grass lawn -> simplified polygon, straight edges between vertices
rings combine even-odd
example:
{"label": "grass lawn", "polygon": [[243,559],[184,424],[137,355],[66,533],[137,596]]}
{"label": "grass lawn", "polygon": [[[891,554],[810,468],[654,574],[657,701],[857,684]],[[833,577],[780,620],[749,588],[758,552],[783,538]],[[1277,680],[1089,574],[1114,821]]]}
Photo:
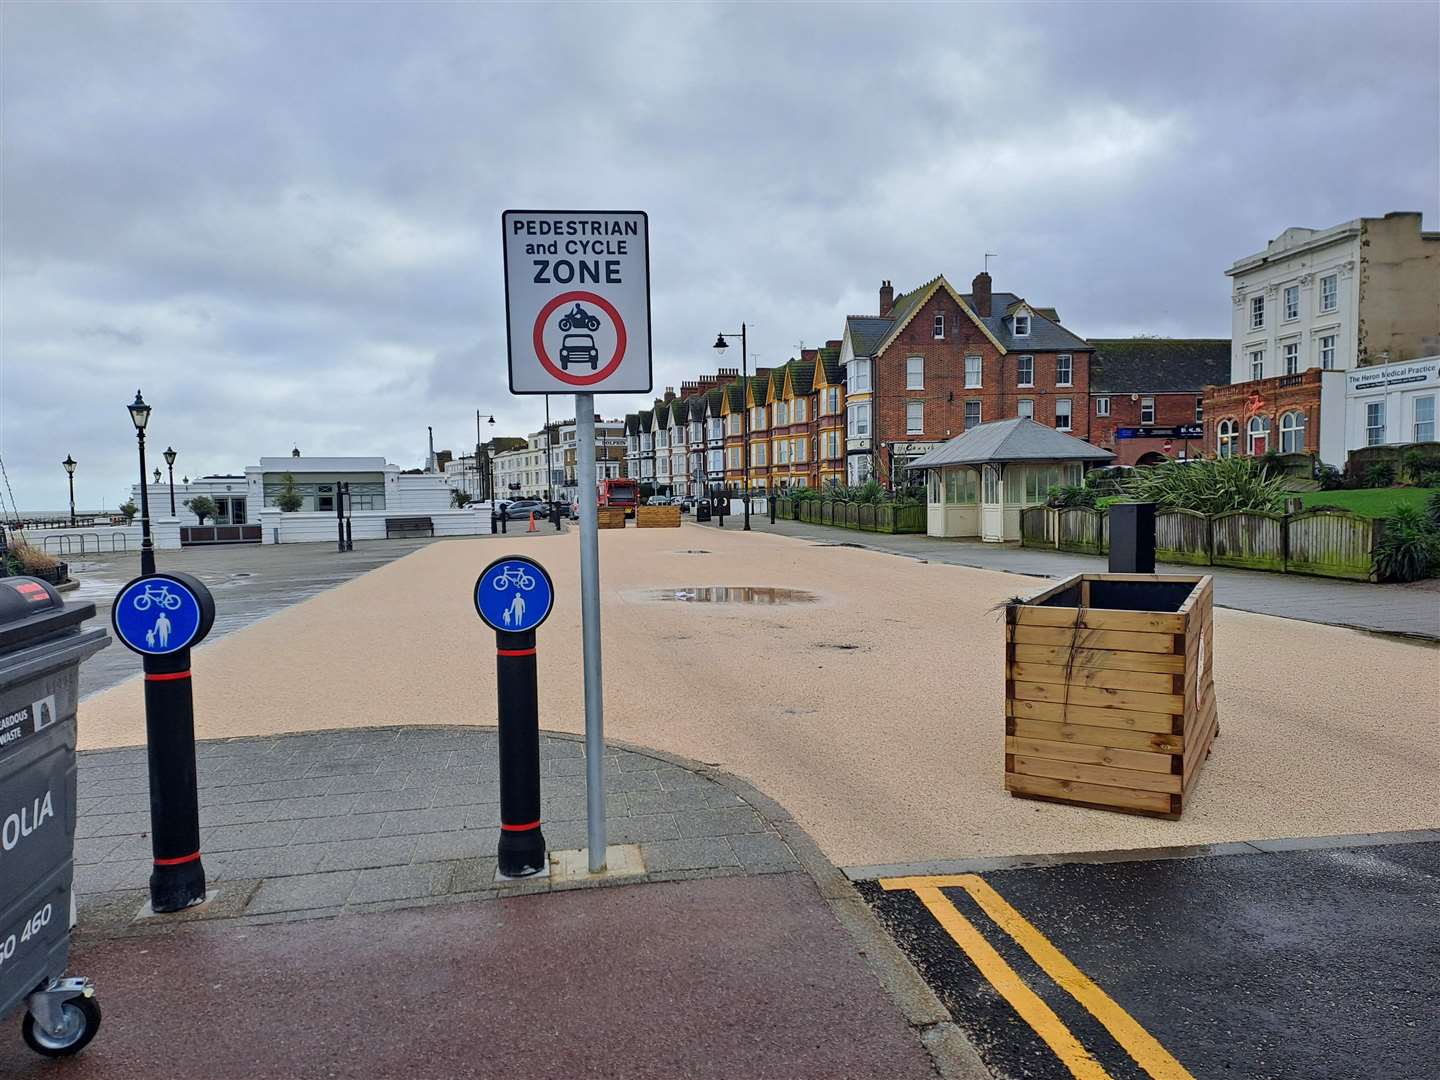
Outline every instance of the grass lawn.
{"label": "grass lawn", "polygon": [[1440,489],[1391,487],[1387,488],[1306,492],[1298,493],[1306,509],[1324,505],[1340,507],[1361,515],[1374,518],[1385,518],[1394,508],[1404,505],[1411,505],[1423,510],[1429,496]]}

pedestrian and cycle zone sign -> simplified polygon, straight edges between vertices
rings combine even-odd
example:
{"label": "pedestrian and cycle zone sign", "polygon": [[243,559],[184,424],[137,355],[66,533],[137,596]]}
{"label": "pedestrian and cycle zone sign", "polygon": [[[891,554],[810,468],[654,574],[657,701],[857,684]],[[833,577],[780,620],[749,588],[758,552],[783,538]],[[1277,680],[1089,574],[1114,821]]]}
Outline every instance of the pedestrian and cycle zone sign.
{"label": "pedestrian and cycle zone sign", "polygon": [[642,211],[506,211],[502,215],[510,389],[514,394],[571,393],[648,393],[652,387],[647,214]]}
{"label": "pedestrian and cycle zone sign", "polygon": [[148,655],[166,655],[188,648],[205,634],[205,607],[195,587],[179,578],[162,574],[136,578],[121,589],[112,608],[112,625],[118,637],[135,652]]}
{"label": "pedestrian and cycle zone sign", "polygon": [[475,586],[475,606],[482,620],[493,629],[500,632],[523,633],[535,630],[549,615],[554,603],[554,588],[547,571],[534,560],[520,556],[508,556],[492,562],[480,575]]}

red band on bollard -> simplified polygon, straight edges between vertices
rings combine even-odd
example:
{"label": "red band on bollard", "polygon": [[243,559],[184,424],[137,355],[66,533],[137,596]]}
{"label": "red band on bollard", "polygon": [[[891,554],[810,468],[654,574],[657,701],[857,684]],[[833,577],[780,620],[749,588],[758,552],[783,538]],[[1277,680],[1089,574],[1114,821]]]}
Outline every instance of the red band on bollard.
{"label": "red band on bollard", "polygon": [[155,866],[168,866],[179,865],[201,859],[201,852],[197,850],[196,852],[182,857],[161,859],[161,858],[152,859]]}
{"label": "red band on bollard", "polygon": [[497,656],[510,656],[512,657],[536,655],[536,648],[533,647],[528,649],[513,650],[501,649],[497,649]]}
{"label": "red band on bollard", "polygon": [[146,673],[144,677],[146,681],[170,681],[191,678],[191,671],[187,671],[168,673]]}
{"label": "red band on bollard", "polygon": [[511,832],[526,831],[539,828],[541,824],[541,820],[537,820],[527,824],[517,825],[501,823],[500,829]]}

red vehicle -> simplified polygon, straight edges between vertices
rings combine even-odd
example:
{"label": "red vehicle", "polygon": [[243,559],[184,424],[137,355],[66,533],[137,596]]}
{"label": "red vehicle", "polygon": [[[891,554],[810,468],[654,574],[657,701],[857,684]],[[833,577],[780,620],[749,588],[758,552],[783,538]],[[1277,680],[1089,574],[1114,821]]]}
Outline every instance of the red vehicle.
{"label": "red vehicle", "polygon": [[598,484],[597,500],[600,507],[624,507],[627,517],[633,517],[638,503],[638,484],[633,479],[605,479]]}

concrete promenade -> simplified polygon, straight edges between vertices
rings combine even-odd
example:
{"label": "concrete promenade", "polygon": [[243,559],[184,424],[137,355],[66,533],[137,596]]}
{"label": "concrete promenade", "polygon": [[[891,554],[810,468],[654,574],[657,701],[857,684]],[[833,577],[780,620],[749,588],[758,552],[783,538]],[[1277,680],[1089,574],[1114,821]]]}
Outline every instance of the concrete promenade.
{"label": "concrete promenade", "polygon": [[[1215,579],[1216,601],[1220,606],[1303,621],[1440,640],[1440,580],[1406,584],[1377,584],[1294,574],[1267,573],[1224,567],[1197,567],[1180,564],[1162,564],[1156,567],[1159,573],[1208,573]],[[1061,577],[1083,572],[1103,572],[1107,561],[1102,557],[1050,550],[912,535],[887,535],[788,521],[769,522],[768,517],[754,516],[751,528],[825,544],[842,543],[938,562],[1024,575]],[[739,519],[727,519],[727,530]]]}
{"label": "concrete promenade", "polygon": [[[1430,781],[1440,768],[1436,731],[1440,654],[1431,647],[1332,627],[1224,609],[1215,614],[1216,681],[1222,732],[1182,821],[1170,822],[1010,799],[1002,788],[1003,627],[996,606],[1038,584],[1034,579],[767,534],[689,525],[679,530],[628,530],[601,533],[607,735],[737,773],[785,806],[834,863],[847,866],[1433,828],[1440,823]],[[438,542],[201,648],[195,654],[196,723],[203,739],[335,728],[494,723],[493,637],[476,620],[470,593],[476,575],[498,548],[489,538]],[[538,635],[542,727],[582,731],[577,539],[571,535],[528,537],[522,549],[546,563],[557,583],[557,609]],[[83,747],[134,747],[144,739],[141,686],[134,679],[87,700],[79,721]],[[814,602],[790,604],[693,603],[673,599],[693,586],[784,587],[810,591]]]}

